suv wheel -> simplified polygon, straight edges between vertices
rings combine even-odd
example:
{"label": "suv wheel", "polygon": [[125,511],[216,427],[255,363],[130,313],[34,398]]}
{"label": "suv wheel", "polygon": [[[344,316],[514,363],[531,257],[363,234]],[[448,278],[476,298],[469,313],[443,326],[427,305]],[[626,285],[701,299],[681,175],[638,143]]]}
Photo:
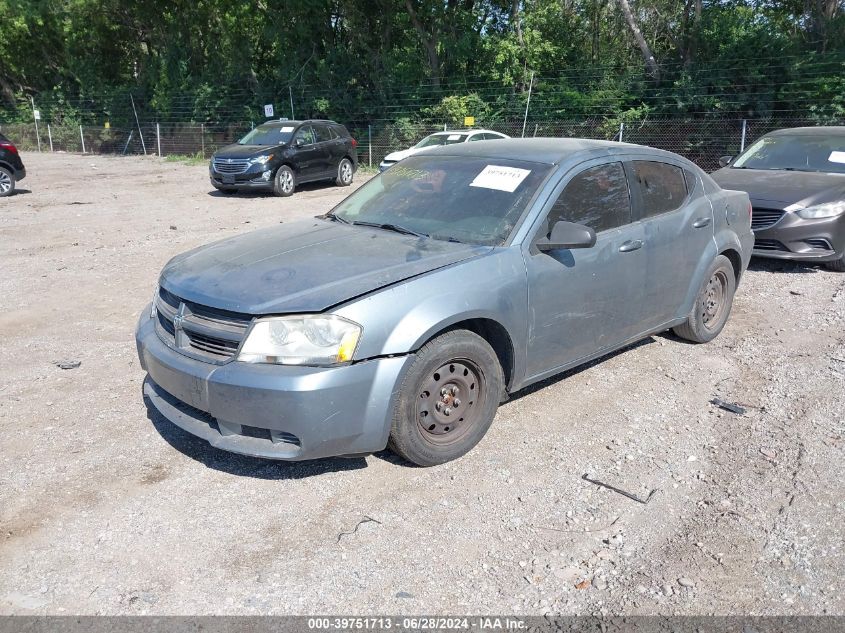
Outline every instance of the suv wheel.
{"label": "suv wheel", "polygon": [[827,267],[831,270],[837,272],[845,272],[845,254],[843,257],[833,261],[827,262]]}
{"label": "suv wheel", "polygon": [[295,187],[295,177],[293,172],[290,167],[283,165],[277,170],[274,181],[274,193],[279,196],[286,197],[290,196],[294,193]]}
{"label": "suv wheel", "polygon": [[483,338],[466,330],[454,330],[435,338],[419,350],[402,383],[394,409],[388,448],[412,463],[422,466],[430,466],[456,459],[469,451],[483,438],[495,416],[503,389],[504,379],[502,370],[495,352]]}
{"label": "suv wheel", "polygon": [[353,169],[352,162],[347,158],[343,158],[339,164],[337,176],[335,181],[338,186],[349,186],[353,180]]}
{"label": "suv wheel", "polygon": [[11,195],[14,192],[16,183],[14,175],[11,172],[4,168],[0,167],[0,197]]}

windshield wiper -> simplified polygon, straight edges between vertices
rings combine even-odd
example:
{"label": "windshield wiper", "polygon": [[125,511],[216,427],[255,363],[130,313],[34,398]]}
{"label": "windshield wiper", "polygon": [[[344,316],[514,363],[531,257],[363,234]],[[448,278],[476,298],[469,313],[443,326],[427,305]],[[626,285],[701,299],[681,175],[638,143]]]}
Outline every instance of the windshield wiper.
{"label": "windshield wiper", "polygon": [[402,234],[411,235],[419,237],[428,238],[427,234],[418,232],[402,226],[390,223],[382,223],[362,221],[354,221],[350,223],[357,226],[365,226],[384,229],[384,230],[388,230]]}
{"label": "windshield wiper", "polygon": [[317,217],[322,219],[326,219],[339,222],[346,224],[350,224],[349,221],[341,217],[331,213],[327,213]]}

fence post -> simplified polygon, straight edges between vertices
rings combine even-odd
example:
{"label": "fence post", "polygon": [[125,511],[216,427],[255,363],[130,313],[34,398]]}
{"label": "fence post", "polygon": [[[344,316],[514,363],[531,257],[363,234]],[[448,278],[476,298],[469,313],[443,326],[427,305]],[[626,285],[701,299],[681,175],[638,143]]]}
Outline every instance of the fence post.
{"label": "fence post", "polygon": [[84,140],[83,129],[81,125],[79,127],[80,135],[82,146],[82,153],[85,154],[86,152]]}
{"label": "fence post", "polygon": [[38,124],[38,116],[36,116],[36,112],[34,100],[34,97],[31,96],[31,100],[33,113],[33,117],[35,125],[35,127],[37,142],[38,151],[41,152],[40,137],[39,129]]}
{"label": "fence post", "polygon": [[50,151],[52,154],[53,150],[53,144],[50,124],[48,123],[47,128],[48,126],[48,135],[50,147]]}
{"label": "fence post", "polygon": [[747,120],[743,118],[742,123],[742,127],[741,144],[740,153],[744,152],[745,142],[746,142]]}
{"label": "fence post", "polygon": [[201,123],[201,137],[202,155],[204,159],[205,157],[205,152],[204,131],[204,123]]}
{"label": "fence post", "polygon": [[533,86],[534,72],[532,72],[527,99],[522,130],[522,138],[524,138],[527,119],[532,92]]}
{"label": "fence post", "polygon": [[369,162],[369,166],[372,167],[372,134],[371,125],[368,125],[368,144]]}
{"label": "fence post", "polygon": [[157,151],[159,158],[162,155],[161,150],[160,127],[160,125],[157,121],[156,125],[157,143]]}
{"label": "fence post", "polygon": [[533,136],[534,137],[536,138],[537,133],[538,129],[538,125],[536,122],[535,125]]}
{"label": "fence post", "polygon": [[619,135],[618,143],[623,141],[624,124],[624,121],[620,122]]}
{"label": "fence post", "polygon": [[147,155],[144,138],[139,121],[138,115],[137,114],[137,110],[134,103],[134,98],[130,91],[130,97],[134,115],[136,120],[136,124],[138,129],[143,151],[145,156]]}

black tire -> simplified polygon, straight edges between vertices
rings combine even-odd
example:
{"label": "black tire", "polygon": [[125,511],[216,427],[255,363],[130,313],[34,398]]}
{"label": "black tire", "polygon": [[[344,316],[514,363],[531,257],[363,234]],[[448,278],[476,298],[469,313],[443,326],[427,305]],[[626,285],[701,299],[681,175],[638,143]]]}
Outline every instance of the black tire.
{"label": "black tire", "polygon": [[16,180],[14,174],[8,170],[0,166],[0,197],[5,197],[13,194],[16,186]]}
{"label": "black tire", "polygon": [[843,257],[837,260],[832,261],[826,263],[827,268],[833,271],[838,272],[845,272],[845,254]]}
{"label": "black tire", "polygon": [[225,194],[232,195],[230,194],[235,194],[239,191],[237,189],[229,188],[220,188],[222,189],[218,189]]}
{"label": "black tire", "polygon": [[284,165],[279,167],[274,178],[274,191],[275,195],[283,197],[288,197],[293,194],[296,186],[296,181],[295,176],[290,167]]}
{"label": "black tire", "polygon": [[389,444],[389,449],[418,466],[431,466],[447,462],[462,456],[479,443],[491,425],[498,407],[504,384],[503,372],[495,352],[483,338],[466,330],[452,330],[430,341],[419,350],[402,382],[394,409]]}
{"label": "black tire", "polygon": [[674,333],[680,337],[696,343],[705,343],[714,339],[722,330],[729,316],[736,287],[736,278],[733,266],[727,257],[719,255],[714,260],[708,270],[703,283],[695,300],[693,309],[685,323],[672,329]]}
{"label": "black tire", "polygon": [[339,162],[335,184],[338,186],[348,186],[352,184],[354,172],[352,163],[348,158],[344,158]]}

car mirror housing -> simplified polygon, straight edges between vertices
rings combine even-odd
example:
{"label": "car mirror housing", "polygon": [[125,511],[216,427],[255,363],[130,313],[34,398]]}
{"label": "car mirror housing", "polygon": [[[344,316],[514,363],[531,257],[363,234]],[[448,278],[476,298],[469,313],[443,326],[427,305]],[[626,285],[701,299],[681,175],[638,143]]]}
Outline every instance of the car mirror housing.
{"label": "car mirror housing", "polygon": [[721,167],[725,167],[729,165],[735,157],[728,155],[719,158],[719,166]]}
{"label": "car mirror housing", "polygon": [[549,237],[543,237],[537,241],[536,246],[542,252],[565,249],[586,248],[590,248],[594,246],[596,242],[596,234],[594,230],[587,226],[566,221],[558,221],[553,227]]}

